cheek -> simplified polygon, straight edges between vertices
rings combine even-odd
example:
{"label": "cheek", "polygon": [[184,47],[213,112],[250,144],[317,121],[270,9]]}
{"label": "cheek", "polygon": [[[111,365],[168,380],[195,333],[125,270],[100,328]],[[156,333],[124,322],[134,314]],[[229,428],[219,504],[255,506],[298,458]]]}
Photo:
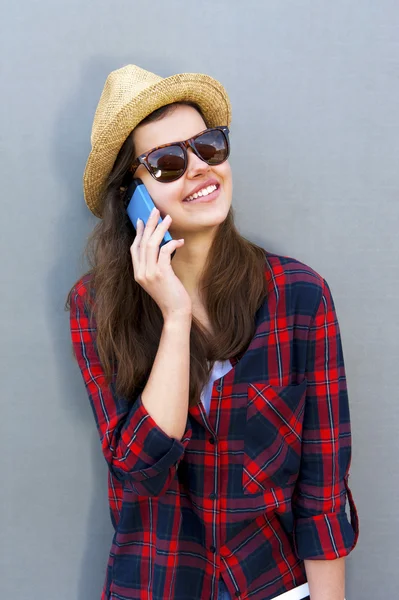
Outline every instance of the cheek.
{"label": "cheek", "polygon": [[164,218],[168,213],[173,212],[174,207],[179,203],[183,193],[183,187],[179,181],[164,184],[157,182],[150,176],[150,180],[143,181],[155,205],[159,210],[162,218]]}
{"label": "cheek", "polygon": [[215,173],[222,179],[224,188],[226,192],[230,192],[231,194],[232,186],[232,173],[231,169],[230,164],[227,160],[225,163],[223,163],[217,167],[218,171],[216,173],[216,167],[215,169]]}
{"label": "cheek", "polygon": [[226,160],[225,162],[218,166],[214,168],[219,177],[221,177],[226,184],[227,184],[231,181],[232,175],[230,163]]}

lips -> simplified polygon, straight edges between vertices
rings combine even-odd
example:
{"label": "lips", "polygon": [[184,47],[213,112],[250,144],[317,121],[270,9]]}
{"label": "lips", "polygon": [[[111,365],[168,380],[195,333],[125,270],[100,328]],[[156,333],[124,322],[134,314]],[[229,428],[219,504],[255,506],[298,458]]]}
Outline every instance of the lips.
{"label": "lips", "polygon": [[210,193],[206,195],[202,196],[196,196],[198,197],[191,200],[186,200],[182,202],[187,205],[187,207],[194,205],[201,204],[208,204],[212,202],[218,198],[221,192],[221,187],[219,186]]}
{"label": "lips", "polygon": [[214,178],[212,178],[208,180],[207,181],[200,184],[198,186],[191,190],[189,194],[185,197],[183,201],[187,201],[187,197],[188,198],[194,194],[210,186],[215,186],[220,189],[220,185],[219,182]]}

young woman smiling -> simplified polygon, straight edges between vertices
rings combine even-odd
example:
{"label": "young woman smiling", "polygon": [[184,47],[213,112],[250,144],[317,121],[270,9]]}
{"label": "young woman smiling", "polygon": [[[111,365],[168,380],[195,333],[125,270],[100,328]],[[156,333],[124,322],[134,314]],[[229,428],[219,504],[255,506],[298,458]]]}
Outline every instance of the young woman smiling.
{"label": "young woman smiling", "polygon": [[[293,258],[269,252],[241,236],[234,223],[231,168],[229,163],[231,107],[224,86],[207,75],[184,73],[164,79],[131,64],[109,74],[93,122],[92,147],[84,175],[85,203],[100,220],[90,237],[87,253],[92,268],[73,285],[67,299],[73,348],[89,397],[109,471],[108,486],[111,517],[115,529],[101,600],[166,599],[186,600],[203,599],[302,600],[344,600],[344,559],[357,543],[358,529],[357,513],[348,484],[351,450],[349,407],[340,332],[332,295],[326,280],[309,266]],[[127,214],[127,189],[133,178],[142,180],[156,207],[148,222],[132,224]],[[160,245],[167,231],[173,240]],[[344,510],[349,498],[351,521]]]}

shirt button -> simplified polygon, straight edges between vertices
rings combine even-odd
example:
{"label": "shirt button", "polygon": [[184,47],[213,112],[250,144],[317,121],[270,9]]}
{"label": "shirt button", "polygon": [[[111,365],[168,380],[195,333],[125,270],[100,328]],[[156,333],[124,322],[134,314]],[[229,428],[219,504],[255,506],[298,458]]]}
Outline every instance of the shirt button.
{"label": "shirt button", "polygon": [[216,390],[220,392],[221,390],[222,392],[222,385],[219,384],[216,388]]}
{"label": "shirt button", "polygon": [[238,597],[240,596],[240,592],[238,590],[236,593],[235,591],[235,596]]}
{"label": "shirt button", "polygon": [[212,545],[211,547],[210,545],[210,551],[214,553],[216,552],[216,547]]}
{"label": "shirt button", "polygon": [[210,492],[209,498],[213,500],[217,498],[217,494],[213,492],[211,494]]}
{"label": "shirt button", "polygon": [[208,443],[215,444],[215,438],[211,437],[210,437],[208,441],[210,442]]}

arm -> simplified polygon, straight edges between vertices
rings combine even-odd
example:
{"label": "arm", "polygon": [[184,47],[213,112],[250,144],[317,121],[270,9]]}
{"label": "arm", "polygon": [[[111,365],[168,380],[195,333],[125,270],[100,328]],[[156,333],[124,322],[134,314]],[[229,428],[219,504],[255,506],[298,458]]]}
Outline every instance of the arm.
{"label": "arm", "polygon": [[176,469],[191,438],[192,431],[188,416],[189,339],[191,324],[187,319],[165,323],[150,378],[142,393],[133,402],[116,394],[114,383],[107,384],[94,342],[95,327],[90,322],[84,302],[85,288],[81,283],[71,295],[70,324],[72,343],[94,414],[104,456],[113,475],[121,481],[126,481],[137,494],[149,496],[159,495],[165,492],[176,473]]}
{"label": "arm", "polygon": [[[302,455],[300,471],[293,497],[294,529],[294,541],[298,557],[304,560],[310,588],[312,600],[344,600],[344,572],[343,561],[338,559],[347,555],[355,546],[358,536],[358,522],[356,509],[348,484],[349,470],[351,458],[351,431],[346,377],[339,325],[332,296],[327,282],[323,279],[320,301],[310,327],[307,348],[306,377],[308,381],[302,437]],[[347,497],[350,505],[351,523],[347,517],[345,508]]]}
{"label": "arm", "polygon": [[345,556],[334,560],[305,560],[304,562],[311,600],[343,600],[345,595]]}
{"label": "arm", "polygon": [[142,403],[149,413],[166,434],[178,440],[183,437],[186,426],[188,411],[190,362],[190,334],[192,317],[184,315],[165,320],[158,350],[148,381],[142,393]]}

